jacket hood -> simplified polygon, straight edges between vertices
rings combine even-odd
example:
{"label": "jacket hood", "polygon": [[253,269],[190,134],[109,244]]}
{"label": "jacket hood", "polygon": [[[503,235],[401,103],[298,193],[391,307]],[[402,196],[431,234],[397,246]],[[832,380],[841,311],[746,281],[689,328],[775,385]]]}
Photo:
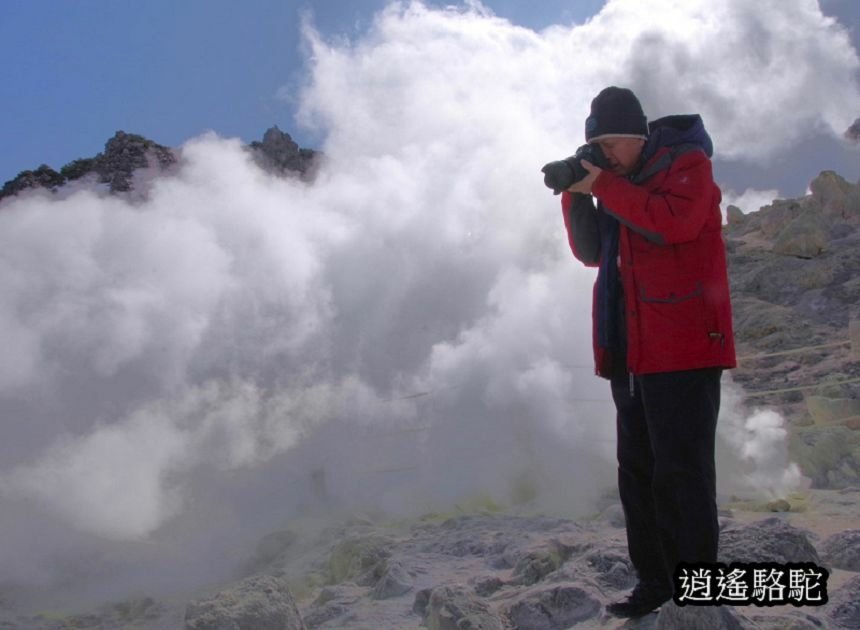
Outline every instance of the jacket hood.
{"label": "jacket hood", "polygon": [[649,136],[643,151],[643,155],[647,160],[661,148],[684,144],[694,144],[703,150],[709,158],[713,155],[713,145],[711,139],[704,126],[701,116],[696,114],[666,116],[649,123]]}

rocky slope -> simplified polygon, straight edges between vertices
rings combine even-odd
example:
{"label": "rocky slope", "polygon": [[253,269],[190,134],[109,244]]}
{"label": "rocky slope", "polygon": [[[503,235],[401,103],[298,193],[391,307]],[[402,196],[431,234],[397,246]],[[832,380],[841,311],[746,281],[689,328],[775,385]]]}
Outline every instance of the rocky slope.
{"label": "rocky slope", "polygon": [[816,487],[846,487],[860,484],[860,408],[860,222],[860,187],[827,170],[819,175],[810,185],[811,194],[799,199],[781,200],[745,216],[737,208],[729,207],[726,234],[733,300],[736,340],[742,358],[733,378],[749,391],[748,405],[767,404],[777,406],[791,422],[793,456]]}

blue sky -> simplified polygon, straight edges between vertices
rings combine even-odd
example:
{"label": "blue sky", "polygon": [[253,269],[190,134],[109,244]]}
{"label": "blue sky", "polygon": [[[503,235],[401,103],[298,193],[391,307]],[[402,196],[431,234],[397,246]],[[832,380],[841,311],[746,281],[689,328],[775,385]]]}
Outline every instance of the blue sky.
{"label": "blue sky", "polygon": [[[290,133],[304,146],[318,146],[321,138],[298,126],[293,119],[295,103],[282,95],[297,93],[306,70],[300,26],[302,12],[311,11],[316,28],[326,37],[358,37],[388,0],[248,0],[146,0],[1,0],[0,5],[0,54],[4,60],[0,94],[4,114],[0,118],[0,183],[44,162],[57,169],[74,158],[96,155],[117,129],[140,134],[172,147],[211,129],[223,136],[255,140],[273,123]],[[809,138],[799,154],[787,153],[773,170],[729,163],[724,166],[725,176],[739,187],[778,188],[788,187],[791,175],[809,161],[842,171],[856,156],[844,152],[832,138]],[[483,3],[497,15],[533,29],[584,21],[603,7],[603,0],[522,2],[489,0]],[[857,49],[860,9],[854,0],[821,0],[824,13],[837,16],[850,29]],[[799,176],[802,188],[809,176],[804,170]],[[426,2],[433,7],[449,2]]]}
{"label": "blue sky", "polygon": [[[248,141],[260,138],[267,127],[276,124],[308,145],[316,139],[296,126],[292,119],[292,103],[278,96],[280,89],[300,85],[304,69],[300,25],[302,12],[311,11],[316,27],[326,36],[346,35],[351,38],[368,27],[374,14],[387,4],[387,0],[251,0],[243,2],[232,0],[1,0],[0,5],[0,55],[4,60],[0,94],[4,112],[0,124],[0,183],[21,171],[45,162],[56,169],[75,158],[96,155],[116,130],[139,133],[172,147],[209,129],[225,136],[238,136]],[[584,20],[602,5],[602,1],[522,3],[503,0],[485,3],[498,15],[536,29],[558,21]]]}

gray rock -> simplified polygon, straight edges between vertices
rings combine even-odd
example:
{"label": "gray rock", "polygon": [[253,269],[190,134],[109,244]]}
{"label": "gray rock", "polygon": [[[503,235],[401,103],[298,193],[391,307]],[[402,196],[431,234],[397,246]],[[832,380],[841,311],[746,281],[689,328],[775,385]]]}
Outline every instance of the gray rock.
{"label": "gray rock", "polygon": [[860,218],[860,185],[852,184],[833,171],[823,171],[809,184],[813,199],[820,203],[826,216],[831,219],[840,219],[855,224]]}
{"label": "gray rock", "polygon": [[221,592],[209,599],[189,603],[186,608],[185,630],[305,630],[305,626],[293,598],[284,582],[272,576],[255,576],[246,579],[231,588]]}
{"label": "gray rock", "polygon": [[482,597],[488,597],[504,587],[504,583],[500,578],[493,576],[479,578],[475,581],[475,585],[474,587],[475,593]]}
{"label": "gray rock", "polygon": [[431,588],[427,588],[421,590],[416,593],[412,609],[413,612],[423,617],[426,616],[431,594],[433,589]]}
{"label": "gray rock", "polygon": [[461,585],[436,587],[431,592],[427,606],[427,615],[425,621],[428,630],[504,630],[505,626],[500,618],[489,610],[488,606],[472,595],[471,590]]}
{"label": "gray rock", "polygon": [[841,531],[826,539],[821,546],[821,552],[822,560],[825,566],[850,571],[860,572],[860,529]]}
{"label": "gray rock", "polygon": [[807,614],[800,612],[793,612],[786,614],[777,616],[763,615],[750,615],[750,619],[755,625],[754,627],[760,630],[818,630],[826,627],[822,621],[813,615]]}
{"label": "gray rock", "polygon": [[571,549],[557,541],[550,541],[550,543],[536,548],[527,550],[514,565],[513,576],[520,584],[529,585],[535,584],[551,573],[559,569],[571,555]]}
{"label": "gray rock", "polygon": [[761,208],[757,216],[760,230],[763,236],[768,239],[773,239],[777,237],[782,230],[802,213],[805,208],[803,203],[803,199],[790,199],[788,200],[774,200],[772,204]]}
{"label": "gray rock", "polygon": [[515,628],[519,630],[551,630],[567,627],[598,616],[603,608],[600,602],[580,587],[572,584],[565,584],[549,587],[543,587],[529,591],[507,609],[506,614]]}
{"label": "gray rock", "polygon": [[820,255],[827,249],[829,233],[829,226],[819,211],[807,209],[783,228],[778,235],[773,246],[773,251],[778,254],[806,258],[813,258]]}
{"label": "gray rock", "polygon": [[598,582],[616,590],[626,590],[633,587],[636,582],[636,575],[627,555],[611,550],[604,550],[600,549],[586,556],[585,561],[595,571]]}
{"label": "gray rock", "polygon": [[852,579],[831,595],[828,607],[827,617],[837,628],[855,630],[860,627],[860,576]]}
{"label": "gray rock", "polygon": [[754,627],[731,607],[723,606],[716,607],[708,606],[678,606],[671,601],[662,606],[658,614],[656,626],[657,630],[741,630]]}
{"label": "gray rock", "polygon": [[726,218],[728,225],[733,227],[740,224],[744,223],[745,216],[742,210],[738,207],[734,205],[728,205],[726,208]]}
{"label": "gray rock", "polygon": [[387,568],[373,589],[371,596],[378,600],[387,599],[403,595],[410,591],[414,586],[412,578],[409,574],[400,564],[394,563],[388,563]]}
{"label": "gray rock", "polygon": [[811,562],[820,565],[820,560],[806,533],[790,525],[776,516],[745,526],[729,527],[720,534],[718,561],[728,564],[735,562],[767,562],[788,563]]}
{"label": "gray rock", "polygon": [[336,602],[328,602],[319,606],[315,606],[304,615],[303,621],[308,629],[316,628],[333,620],[343,616],[350,612],[350,608],[342,603]]}

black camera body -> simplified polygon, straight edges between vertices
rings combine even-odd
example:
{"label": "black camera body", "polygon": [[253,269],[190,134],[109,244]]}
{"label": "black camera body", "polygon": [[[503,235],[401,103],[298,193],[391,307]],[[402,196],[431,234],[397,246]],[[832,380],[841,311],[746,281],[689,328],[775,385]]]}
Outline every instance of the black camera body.
{"label": "black camera body", "polygon": [[544,184],[557,195],[588,175],[588,172],[581,163],[583,159],[601,168],[606,168],[606,158],[598,144],[585,144],[578,148],[575,154],[562,160],[550,162],[543,166],[541,170],[544,174]]}

